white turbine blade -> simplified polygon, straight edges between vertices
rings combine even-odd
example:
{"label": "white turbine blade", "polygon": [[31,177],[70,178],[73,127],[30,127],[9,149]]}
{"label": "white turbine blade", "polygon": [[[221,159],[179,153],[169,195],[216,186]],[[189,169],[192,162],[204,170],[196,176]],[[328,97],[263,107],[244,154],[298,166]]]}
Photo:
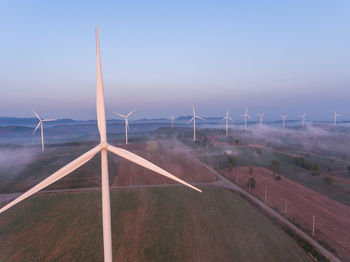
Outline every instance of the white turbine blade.
{"label": "white turbine blade", "polygon": [[96,28],[96,44],[97,66],[97,71],[96,92],[96,100],[97,118],[98,128],[100,136],[100,140],[101,142],[105,142],[107,141],[106,134],[106,126],[105,105],[104,96],[103,85],[102,76],[101,63],[99,45],[98,32],[97,25]]}
{"label": "white turbine blade", "polygon": [[157,173],[168,178],[180,183],[197,191],[202,192],[201,190],[180,179],[159,167],[147,160],[131,152],[124,149],[108,145],[107,150],[138,165],[139,165]]}
{"label": "white turbine blade", "polygon": [[206,120],[203,118],[198,116],[194,116],[197,118],[202,120]]}
{"label": "white turbine blade", "polygon": [[39,122],[32,134],[33,135],[36,131],[40,125],[42,123],[40,122]]}
{"label": "white turbine blade", "polygon": [[0,213],[1,213],[25,199],[44,188],[48,186],[67,175],[84,164],[92,158],[97,153],[101,150],[100,146],[97,146],[74,160],[62,168],[57,171],[47,178],[29,190],[0,209]]}
{"label": "white turbine blade", "polygon": [[234,120],[232,118],[228,116],[228,119],[232,121]]}
{"label": "white turbine blade", "polygon": [[247,116],[249,119],[253,119],[252,118],[248,113]]}
{"label": "white turbine blade", "polygon": [[136,110],[134,110],[132,111],[125,116],[128,117],[133,114]]}
{"label": "white turbine blade", "polygon": [[195,115],[195,111],[194,106],[192,106],[193,114],[194,117]]}
{"label": "white turbine blade", "polygon": [[33,108],[32,109],[32,110],[36,117],[41,121],[41,119],[38,114],[37,114]]}
{"label": "white turbine blade", "polygon": [[113,112],[115,114],[122,118],[126,118],[127,116],[117,113]]}
{"label": "white turbine blade", "polygon": [[187,123],[188,124],[192,122],[195,117],[194,115]]}
{"label": "white turbine blade", "polygon": [[57,119],[43,119],[45,120],[41,120],[44,122],[57,121]]}

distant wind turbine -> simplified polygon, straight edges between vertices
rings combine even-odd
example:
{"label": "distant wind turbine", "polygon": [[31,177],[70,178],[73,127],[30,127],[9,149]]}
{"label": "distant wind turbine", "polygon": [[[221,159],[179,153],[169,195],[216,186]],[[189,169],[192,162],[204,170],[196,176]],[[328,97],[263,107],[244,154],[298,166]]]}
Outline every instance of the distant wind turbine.
{"label": "distant wind turbine", "polygon": [[287,114],[283,115],[281,113],[281,117],[283,121],[283,130],[285,127],[285,121],[288,115]]}
{"label": "distant wind turbine", "polygon": [[246,105],[245,113],[240,116],[245,118],[245,130],[247,130],[247,118],[251,119],[251,117],[248,113],[248,106]]}
{"label": "distant wind turbine", "polygon": [[175,119],[174,114],[170,117],[172,129],[174,126]]}
{"label": "distant wind turbine", "polygon": [[265,112],[263,113],[259,114],[261,113],[257,113],[258,117],[259,115],[260,121],[259,119],[260,127],[261,127],[263,123],[263,118],[265,114]]}
{"label": "distant wind turbine", "polygon": [[119,116],[120,117],[125,119],[125,140],[127,145],[128,143],[128,132],[129,126],[128,117],[133,114],[136,110],[134,110],[132,111],[126,115],[124,115],[117,113],[113,113]]}
{"label": "distant wind turbine", "polygon": [[104,262],[112,262],[112,241],[111,226],[110,203],[109,181],[108,170],[108,162],[107,153],[108,151],[116,155],[126,159],[134,163],[180,183],[200,192],[201,190],[176,177],[145,159],[127,150],[110,145],[107,141],[105,106],[102,77],[100,57],[98,35],[97,26],[96,29],[96,43],[97,65],[97,78],[96,99],[97,121],[100,138],[100,143],[95,147],[74,160],[45,179],[41,182],[0,209],[0,213],[1,213],[37,192],[69,174],[93,158],[97,153],[101,152],[101,163],[102,197],[102,209],[103,231],[104,257]]}
{"label": "distant wind turbine", "polygon": [[203,120],[204,120],[204,119],[200,117],[197,115],[196,115],[194,106],[192,106],[193,113],[193,117],[187,122],[190,123],[193,121],[193,141],[196,141],[196,118]]}
{"label": "distant wind turbine", "polygon": [[340,115],[335,112],[337,111],[334,111],[334,126],[338,125],[337,124],[337,117],[340,116]]}
{"label": "distant wind turbine", "polygon": [[227,108],[226,113],[225,117],[221,120],[226,120],[226,136],[228,136],[228,120],[229,120],[233,121],[231,117],[229,115],[228,109]]}
{"label": "distant wind turbine", "polygon": [[41,137],[42,147],[42,151],[44,151],[44,141],[43,126],[43,122],[57,121],[56,120],[58,119],[41,119],[38,114],[37,114],[33,108],[32,109],[32,110],[36,117],[38,118],[39,122],[32,134],[33,136],[34,134],[39,127],[40,125],[41,129]]}
{"label": "distant wind turbine", "polygon": [[305,113],[301,115],[301,126],[303,129],[305,120],[306,114],[306,113]]}

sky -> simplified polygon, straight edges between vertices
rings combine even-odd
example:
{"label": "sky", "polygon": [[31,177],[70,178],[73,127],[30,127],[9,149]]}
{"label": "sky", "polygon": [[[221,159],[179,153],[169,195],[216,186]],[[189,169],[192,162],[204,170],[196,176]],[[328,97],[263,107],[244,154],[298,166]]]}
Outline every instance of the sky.
{"label": "sky", "polygon": [[278,120],[281,113],[289,115],[288,119],[296,119],[306,111],[310,120],[331,120],[335,109],[341,115],[339,120],[350,120],[350,29],[350,1],[304,0],[278,1],[257,0],[245,1],[192,1],[30,1],[0,0],[0,116],[33,117],[32,106],[45,118],[96,119],[95,99],[96,85],[96,59],[94,27],[99,27],[101,54],[107,118],[114,118],[112,112],[126,113],[136,108],[134,119],[189,115],[193,104],[198,114],[204,116],[223,116],[227,107],[234,119],[239,119],[247,103],[253,117],[259,112],[266,112],[266,120]]}

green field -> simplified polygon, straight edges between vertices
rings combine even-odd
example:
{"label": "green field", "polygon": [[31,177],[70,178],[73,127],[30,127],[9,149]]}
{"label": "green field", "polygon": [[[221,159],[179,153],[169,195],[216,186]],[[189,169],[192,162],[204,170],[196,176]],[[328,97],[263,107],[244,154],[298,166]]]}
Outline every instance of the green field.
{"label": "green field", "polygon": [[[298,246],[295,241],[288,236],[255,208],[239,196],[229,191],[206,186],[202,194],[180,187],[113,190],[111,196],[114,259],[118,261],[259,261],[310,261],[303,249]],[[0,215],[0,261],[103,261],[101,215],[101,199],[100,192],[93,192],[40,194],[32,197]]]}

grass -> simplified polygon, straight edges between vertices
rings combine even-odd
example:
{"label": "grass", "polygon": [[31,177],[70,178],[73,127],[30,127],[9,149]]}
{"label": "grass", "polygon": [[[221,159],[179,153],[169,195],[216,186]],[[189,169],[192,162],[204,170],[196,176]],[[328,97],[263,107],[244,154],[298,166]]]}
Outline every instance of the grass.
{"label": "grass", "polygon": [[[223,189],[206,187],[202,194],[180,187],[171,187],[167,188],[153,188],[118,190],[111,190],[111,200],[113,239],[113,258],[118,261],[310,261],[303,249],[291,238],[265,216],[239,196]],[[101,199],[100,192],[92,192],[43,194],[34,196],[0,215],[0,261],[103,261],[101,214]]]}

